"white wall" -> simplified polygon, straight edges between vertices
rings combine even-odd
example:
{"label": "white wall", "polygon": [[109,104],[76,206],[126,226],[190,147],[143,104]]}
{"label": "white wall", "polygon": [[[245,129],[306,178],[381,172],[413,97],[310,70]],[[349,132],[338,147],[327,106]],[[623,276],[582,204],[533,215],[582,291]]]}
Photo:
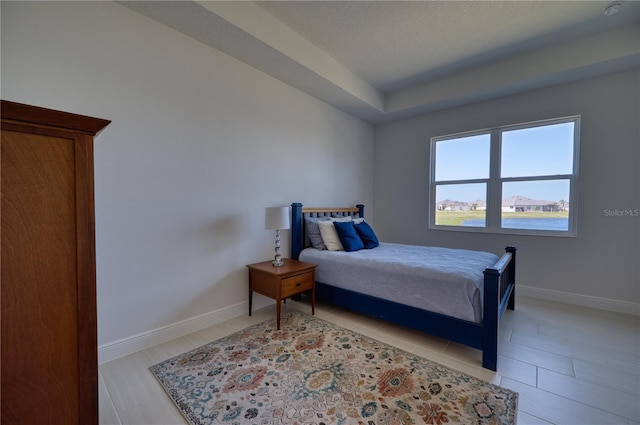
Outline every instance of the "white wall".
{"label": "white wall", "polygon": [[[97,137],[95,152],[97,268],[99,345],[105,348],[211,312],[245,313],[247,297],[246,264],[273,256],[273,234],[263,229],[264,207],[301,202],[311,206],[364,203],[382,240],[501,251],[506,243],[519,246],[519,285],[543,291],[556,291],[620,303],[639,303],[639,218],[605,216],[604,209],[639,209],[638,70],[381,125],[374,131],[372,127],[223,54],[117,4],[104,2],[1,2],[2,19],[1,96],[5,99],[109,119],[114,122]],[[433,135],[582,113],[578,238],[550,238],[443,232],[426,229],[428,140]],[[259,305],[270,302],[257,296]]]}
{"label": "white wall", "polygon": [[[112,120],[95,141],[97,272],[99,345],[103,346],[211,312],[235,306],[234,314],[246,314],[247,290],[246,264],[273,258],[274,232],[264,230],[264,208],[298,201],[310,206],[335,206],[373,203],[373,128],[242,63],[117,4],[104,2],[2,2],[2,98]],[[289,240],[282,251],[289,253]]]}
{"label": "white wall", "polygon": [[[543,297],[552,296],[567,301],[637,313],[640,287],[639,262],[640,217],[607,215],[606,210],[640,209],[640,133],[639,128],[640,106],[640,74],[635,70],[439,112],[378,126],[376,130],[375,190],[376,230],[384,240],[407,243],[490,250],[499,254],[508,243],[518,246],[518,284],[524,286],[524,293]],[[493,235],[427,230],[429,142],[430,137],[490,127],[572,115],[582,115],[578,201],[578,238]]]}

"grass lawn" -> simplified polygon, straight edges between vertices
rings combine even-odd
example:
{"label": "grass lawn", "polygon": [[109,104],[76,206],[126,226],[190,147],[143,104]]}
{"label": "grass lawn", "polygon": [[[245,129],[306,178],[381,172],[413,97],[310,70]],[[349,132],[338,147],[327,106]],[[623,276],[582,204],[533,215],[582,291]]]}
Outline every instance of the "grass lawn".
{"label": "grass lawn", "polygon": [[[459,226],[463,222],[467,220],[480,219],[486,219],[486,211],[436,211],[436,225],[444,225]],[[534,218],[538,219],[543,218],[568,218],[568,211],[561,211],[557,212],[502,212],[502,218]]]}

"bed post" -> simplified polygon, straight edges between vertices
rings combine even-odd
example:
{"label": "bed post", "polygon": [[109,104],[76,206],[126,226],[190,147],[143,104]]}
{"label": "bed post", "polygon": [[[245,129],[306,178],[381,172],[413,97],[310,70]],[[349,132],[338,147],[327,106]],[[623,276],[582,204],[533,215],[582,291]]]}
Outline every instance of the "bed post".
{"label": "bed post", "polygon": [[482,367],[495,371],[497,370],[498,329],[499,309],[499,304],[498,293],[500,282],[500,271],[493,268],[488,268],[484,270],[484,289],[483,312],[482,339]]}
{"label": "bed post", "polygon": [[516,247],[512,246],[507,246],[505,250],[512,255],[511,261],[507,270],[507,280],[508,284],[513,284],[511,294],[508,301],[507,308],[514,311],[515,303],[515,291],[516,283],[515,279],[516,269]]}
{"label": "bed post", "polygon": [[356,207],[358,208],[359,212],[359,216],[360,218],[364,218],[364,205],[362,204],[357,204]]}
{"label": "bed post", "polygon": [[508,300],[506,300],[506,308],[513,310],[515,298],[515,282],[516,248],[512,245],[505,248],[506,253],[495,266],[484,270],[483,326],[482,327],[482,337],[483,367],[493,370],[497,370],[498,327],[499,320],[502,315],[505,308],[505,298],[508,294]]}
{"label": "bed post", "polygon": [[304,245],[303,234],[303,230],[302,203],[291,203],[291,237],[291,258],[297,260],[302,249]]}

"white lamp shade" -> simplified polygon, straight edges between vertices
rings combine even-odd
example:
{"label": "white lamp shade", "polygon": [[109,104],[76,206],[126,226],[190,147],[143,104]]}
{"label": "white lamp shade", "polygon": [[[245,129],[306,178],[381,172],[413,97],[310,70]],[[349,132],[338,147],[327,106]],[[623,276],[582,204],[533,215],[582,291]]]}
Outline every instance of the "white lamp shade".
{"label": "white lamp shade", "polygon": [[290,218],[289,207],[267,207],[265,210],[265,229],[274,230],[290,229]]}

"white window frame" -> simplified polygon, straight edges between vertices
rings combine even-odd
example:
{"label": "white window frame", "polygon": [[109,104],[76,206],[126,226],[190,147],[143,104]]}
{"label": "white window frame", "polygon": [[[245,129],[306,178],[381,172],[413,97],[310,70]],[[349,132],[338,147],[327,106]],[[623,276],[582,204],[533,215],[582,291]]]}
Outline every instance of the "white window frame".
{"label": "white window frame", "polygon": [[[533,235],[538,236],[577,237],[577,188],[579,164],[580,124],[581,117],[576,115],[566,117],[528,122],[460,133],[431,137],[430,142],[429,203],[428,222],[428,228],[432,230],[440,230],[500,234]],[[502,132],[565,123],[574,122],[573,149],[573,173],[569,174],[545,175],[518,177],[500,177],[501,168]],[[569,201],[568,231],[525,229],[503,228],[501,224],[502,200],[502,189],[503,183],[513,182],[540,181],[546,180],[569,180]],[[456,180],[451,180],[436,182],[435,172],[436,160],[436,143],[443,141],[478,135],[490,134],[490,169],[488,178]],[[487,188],[486,197],[485,227],[440,225],[435,224],[437,207],[436,192],[436,186],[469,183],[485,183]]]}

